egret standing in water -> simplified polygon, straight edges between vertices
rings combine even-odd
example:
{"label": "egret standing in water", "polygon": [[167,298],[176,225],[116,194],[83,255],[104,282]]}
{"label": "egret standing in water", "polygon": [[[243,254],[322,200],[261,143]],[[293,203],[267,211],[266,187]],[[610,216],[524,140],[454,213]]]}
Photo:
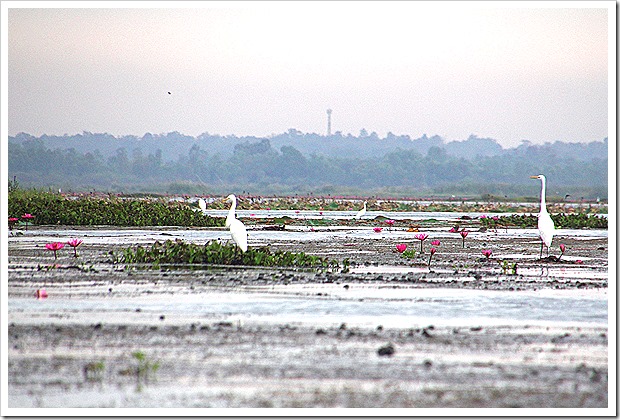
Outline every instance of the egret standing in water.
{"label": "egret standing in water", "polygon": [[368,202],[364,201],[363,209],[360,210],[354,217],[354,219],[361,219],[361,218],[366,212],[366,207],[367,203]]}
{"label": "egret standing in water", "polygon": [[543,175],[529,176],[533,179],[540,179],[542,184],[541,188],[540,211],[538,215],[538,229],[541,240],[541,245],[540,258],[542,258],[543,245],[547,247],[547,257],[549,254],[549,249],[551,245],[555,230],[554,223],[546,209],[546,177]]}
{"label": "egret standing in water", "polygon": [[207,207],[206,205],[206,201],[202,198],[201,197],[198,201],[199,208],[200,208],[203,213],[206,212]]}
{"label": "egret standing in water", "polygon": [[226,218],[225,225],[230,231],[233,242],[244,252],[246,252],[248,247],[247,242],[247,233],[245,225],[239,220],[235,218],[235,214],[236,206],[237,201],[235,195],[231,194],[226,199],[227,202],[231,202],[231,207]]}

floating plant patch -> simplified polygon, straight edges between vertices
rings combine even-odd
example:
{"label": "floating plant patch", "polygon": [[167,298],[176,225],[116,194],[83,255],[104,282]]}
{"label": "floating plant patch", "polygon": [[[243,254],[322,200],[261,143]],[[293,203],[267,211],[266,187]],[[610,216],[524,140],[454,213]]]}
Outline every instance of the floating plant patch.
{"label": "floating plant patch", "polygon": [[[327,258],[300,253],[294,253],[280,250],[272,251],[266,246],[250,248],[245,252],[241,252],[238,247],[233,244],[222,244],[217,241],[210,241],[203,245],[195,244],[178,239],[174,241],[170,240],[163,242],[156,241],[151,247],[138,246],[124,249],[121,255],[115,256],[115,263],[134,264],[149,264],[156,268],[163,264],[184,265],[190,264],[207,265],[267,266],[274,267],[336,268],[341,268],[339,262]],[[347,269],[348,261],[343,261],[343,269]]]}

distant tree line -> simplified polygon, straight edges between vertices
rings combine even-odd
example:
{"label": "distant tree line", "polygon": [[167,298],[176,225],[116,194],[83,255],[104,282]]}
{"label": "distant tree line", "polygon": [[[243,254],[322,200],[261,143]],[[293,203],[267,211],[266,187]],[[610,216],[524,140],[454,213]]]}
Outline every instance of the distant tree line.
{"label": "distant tree line", "polygon": [[[529,175],[544,173],[549,179],[549,196],[570,194],[573,198],[607,198],[608,174],[607,141],[588,143],[560,143],[537,145],[526,142],[514,149],[504,149],[492,140],[472,137],[449,147],[439,138],[404,139],[395,135],[390,139],[373,139],[370,135],[345,139],[339,143],[331,138],[307,139],[285,142],[278,136],[270,138],[174,138],[168,142],[156,139],[160,147],[145,146],[145,139],[134,138],[121,141],[116,138],[86,133],[81,135],[84,144],[81,148],[75,139],[37,138],[23,134],[9,139],[9,178],[16,176],[22,186],[82,191],[94,189],[115,192],[162,192],[197,194],[218,193],[241,189],[258,194],[298,193],[335,194],[354,192],[406,194],[529,196],[536,195],[539,187],[529,179]],[[319,153],[319,146],[343,147],[347,141],[356,145],[349,147],[350,153]],[[369,156],[352,151],[373,146],[374,142],[383,142],[387,152],[378,152]],[[306,136],[296,131],[285,134],[290,138]],[[307,152],[310,143],[318,144],[314,151]],[[410,146],[417,141],[425,145]]]}

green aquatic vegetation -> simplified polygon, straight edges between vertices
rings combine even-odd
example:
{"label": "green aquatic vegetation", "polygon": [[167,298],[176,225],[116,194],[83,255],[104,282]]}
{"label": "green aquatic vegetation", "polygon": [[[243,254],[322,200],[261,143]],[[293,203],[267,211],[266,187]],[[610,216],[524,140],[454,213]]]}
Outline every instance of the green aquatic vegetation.
{"label": "green aquatic vegetation", "polygon": [[[289,223],[293,220],[291,217],[287,216],[282,216],[284,217],[276,217],[272,219],[272,222],[276,224],[281,224],[283,225]],[[270,221],[269,219],[268,221]]]}
{"label": "green aquatic vegetation", "polygon": [[136,351],[131,354],[133,360],[134,358],[138,365],[131,366],[118,372],[122,375],[126,375],[135,376],[137,383],[136,391],[142,391],[143,385],[149,382],[149,380],[154,378],[161,365],[159,361],[154,361],[141,351]]}
{"label": "green aquatic vegetation", "polygon": [[[608,219],[601,215],[581,213],[561,213],[550,215],[557,229],[580,229],[584,228],[593,229],[608,229]],[[488,228],[506,227],[527,228],[535,228],[537,225],[537,216],[529,214],[517,214],[519,215],[501,216],[496,220],[492,218],[488,217],[480,219],[481,224]]]}
{"label": "green aquatic vegetation", "polygon": [[571,213],[569,214],[561,213],[552,215],[551,216],[557,228],[579,228],[602,229],[608,229],[608,219],[602,216],[593,214],[577,213]]}
{"label": "green aquatic vegetation", "polygon": [[502,269],[504,275],[508,274],[508,270],[512,271],[511,272],[511,275],[517,275],[517,262],[511,263],[510,264],[507,260],[503,260],[500,262],[498,261]]}
{"label": "green aquatic vegetation", "polygon": [[156,373],[160,367],[160,362],[158,361],[155,362],[148,358],[144,352],[140,351],[135,351],[137,352],[132,353],[132,357],[137,361],[136,373],[138,377],[147,378],[151,375]]}
{"label": "green aquatic vegetation", "polygon": [[234,244],[222,244],[217,241],[210,241],[203,245],[196,244],[177,239],[163,242],[157,241],[150,247],[138,246],[134,248],[130,247],[123,250],[121,255],[115,256],[115,263],[134,264],[151,264],[156,270],[165,264],[218,265],[260,266],[277,267],[333,268],[341,268],[337,261],[304,253],[294,253],[280,250],[272,251],[267,247],[250,248],[244,253]]}
{"label": "green aquatic vegetation", "polygon": [[341,272],[343,273],[347,273],[349,272],[349,268],[351,264],[350,260],[348,258],[344,258],[342,262],[342,267]]}
{"label": "green aquatic vegetation", "polygon": [[9,194],[8,205],[8,215],[30,213],[37,217],[32,220],[40,225],[78,225],[85,226],[102,225],[125,226],[188,226],[205,227],[224,226],[224,218],[216,218],[203,214],[188,203],[168,200],[160,198],[142,199],[125,199],[114,196],[102,197],[89,196],[68,198],[58,194],[33,190],[16,190]]}
{"label": "green aquatic vegetation", "polygon": [[404,258],[408,259],[412,259],[415,257],[416,251],[412,249],[407,249],[401,253],[401,257]]}
{"label": "green aquatic vegetation", "polygon": [[103,360],[98,362],[91,362],[85,365],[83,371],[84,377],[86,381],[100,381],[103,379],[103,375],[105,367]]}
{"label": "green aquatic vegetation", "polygon": [[307,225],[314,226],[330,226],[336,224],[337,222],[333,220],[325,219],[308,219],[306,222]]}

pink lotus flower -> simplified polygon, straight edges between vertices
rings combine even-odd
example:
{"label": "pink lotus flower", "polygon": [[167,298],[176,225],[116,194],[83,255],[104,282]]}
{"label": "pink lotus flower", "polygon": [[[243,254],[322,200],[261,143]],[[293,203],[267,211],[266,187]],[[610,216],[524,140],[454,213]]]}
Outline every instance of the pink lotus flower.
{"label": "pink lotus flower", "polygon": [[399,253],[403,253],[407,248],[407,245],[403,243],[396,245],[396,248]]}
{"label": "pink lotus flower", "polygon": [[319,214],[320,215],[322,216],[323,215],[323,211],[320,211]]}
{"label": "pink lotus flower", "polygon": [[45,247],[49,250],[55,251],[54,252],[55,259],[57,259],[57,251],[63,248],[65,244],[61,242],[51,242],[53,243],[46,244]]}
{"label": "pink lotus flower", "polygon": [[423,242],[428,238],[428,234],[417,234],[416,236],[415,234],[415,239],[421,240],[420,241],[420,253],[423,253]]}
{"label": "pink lotus flower", "polygon": [[436,248],[432,247],[431,249],[430,247],[430,255],[428,264],[429,268],[430,268],[433,255],[436,253]]}
{"label": "pink lotus flower", "polygon": [[482,254],[488,259],[492,254],[492,250],[488,249],[484,250],[482,250]]}
{"label": "pink lotus flower", "polygon": [[458,228],[455,226],[456,227],[452,227],[449,231],[449,232],[454,233],[458,232]]}
{"label": "pink lotus flower", "polygon": [[300,210],[295,210],[295,213],[298,214],[300,213]]}
{"label": "pink lotus flower", "polygon": [[8,220],[9,226],[9,230],[12,230],[14,225],[19,221],[19,219],[14,217],[9,217]]}
{"label": "pink lotus flower", "polygon": [[68,241],[67,244],[75,248],[76,247],[80,245],[83,241],[80,239],[72,239]]}
{"label": "pink lotus flower", "polygon": [[45,289],[37,289],[35,293],[35,297],[38,299],[44,299],[48,297],[48,294]]}
{"label": "pink lotus flower", "polygon": [[442,243],[438,240],[433,240],[432,242],[431,240],[431,245],[436,246],[438,246]]}
{"label": "pink lotus flower", "polygon": [[395,221],[396,220],[388,219],[390,220],[386,220],[385,223],[390,226],[390,227],[394,225]]}
{"label": "pink lotus flower", "polygon": [[83,241],[79,239],[72,239],[66,243],[73,248],[74,250],[74,257],[76,258],[78,257],[77,252],[77,248]]}
{"label": "pink lotus flower", "polygon": [[465,246],[465,238],[468,236],[469,232],[465,230],[463,230],[459,232],[462,237],[463,241],[463,249]]}
{"label": "pink lotus flower", "polygon": [[559,257],[558,256],[558,260],[562,257],[565,251],[565,244],[561,244],[559,245],[561,252],[561,253]]}
{"label": "pink lotus flower", "polygon": [[382,228],[380,227],[375,227],[373,228],[374,232],[378,233],[382,231]]}
{"label": "pink lotus flower", "polygon": [[26,225],[26,231],[28,226],[28,221],[29,221],[34,218],[34,216],[28,213],[26,213],[20,217],[22,217],[22,219],[25,219]]}

